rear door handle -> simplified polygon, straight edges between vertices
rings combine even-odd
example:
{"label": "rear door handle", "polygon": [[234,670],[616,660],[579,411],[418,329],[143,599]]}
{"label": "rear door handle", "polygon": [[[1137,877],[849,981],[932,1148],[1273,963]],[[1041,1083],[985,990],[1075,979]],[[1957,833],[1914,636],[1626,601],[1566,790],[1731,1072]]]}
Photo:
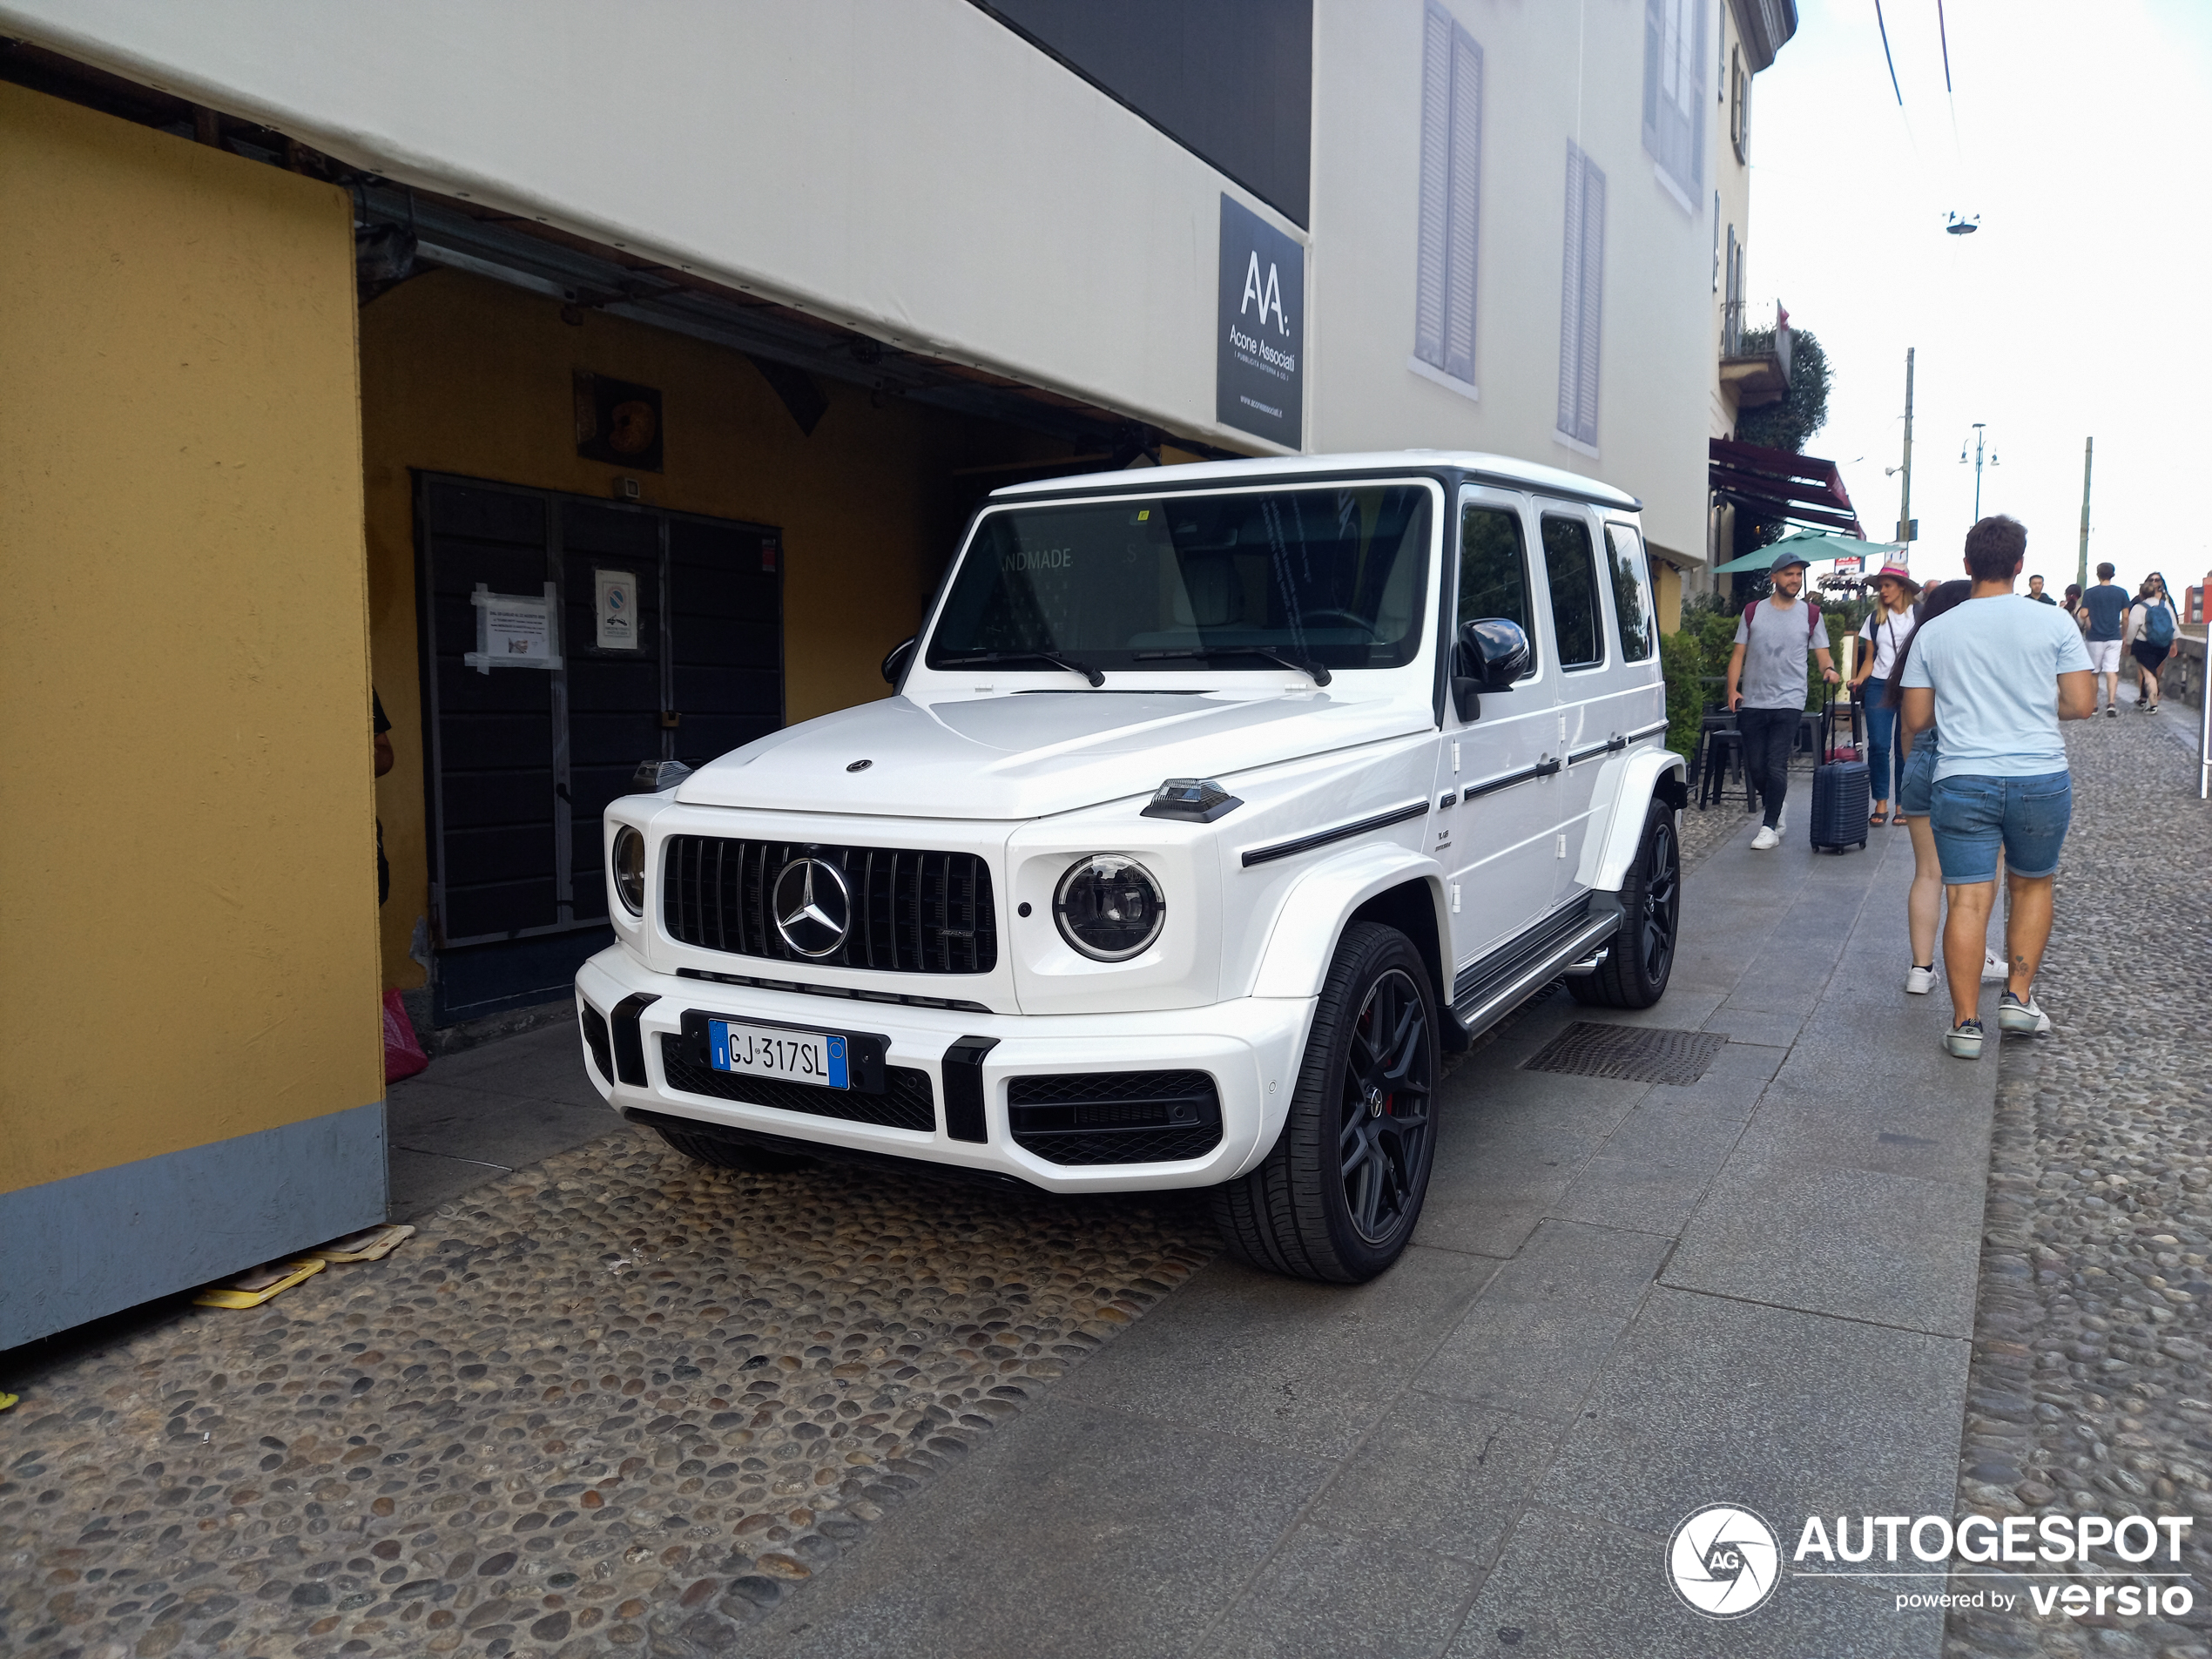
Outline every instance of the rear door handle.
{"label": "rear door handle", "polygon": [[1562,763],[1559,758],[1548,755],[1540,759],[1535,767],[1535,775],[1540,778],[1554,775],[1561,771]]}

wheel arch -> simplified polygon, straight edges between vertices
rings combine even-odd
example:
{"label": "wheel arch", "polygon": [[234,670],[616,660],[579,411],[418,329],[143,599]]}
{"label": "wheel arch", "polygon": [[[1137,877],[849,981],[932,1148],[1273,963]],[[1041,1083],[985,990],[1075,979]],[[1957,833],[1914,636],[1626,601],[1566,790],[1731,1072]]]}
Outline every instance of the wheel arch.
{"label": "wheel arch", "polygon": [[1253,980],[1253,995],[1312,998],[1320,993],[1343,931],[1355,921],[1372,920],[1395,927],[1411,939],[1429,970],[1440,1011],[1449,1006],[1442,941],[1448,937],[1443,873],[1435,860],[1401,846],[1386,844],[1354,848],[1310,870],[1285,893]]}
{"label": "wheel arch", "polygon": [[1656,799],[1678,812],[1688,804],[1686,765],[1683,757],[1669,751],[1645,751],[1627,753],[1606,762],[1594,792],[1590,831],[1586,834],[1576,881],[1595,891],[1618,892],[1637,855],[1650,803]]}

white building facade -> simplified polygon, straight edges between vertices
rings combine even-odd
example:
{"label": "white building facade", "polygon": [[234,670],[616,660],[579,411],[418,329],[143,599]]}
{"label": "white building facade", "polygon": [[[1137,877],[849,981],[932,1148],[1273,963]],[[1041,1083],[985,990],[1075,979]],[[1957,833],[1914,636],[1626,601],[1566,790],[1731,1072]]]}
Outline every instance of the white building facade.
{"label": "white building facade", "polygon": [[1432,447],[1493,450],[1598,475],[1642,497],[1654,548],[1685,570],[1706,561],[1705,440],[1720,417],[1715,332],[1728,242],[1744,240],[1741,120],[1749,80],[1795,25],[1790,0],[1651,0],[1534,6],[1484,0],[1256,0],[1089,9],[1055,0],[814,0],[603,10],[567,0],[406,1],[354,10],[103,0],[9,0],[0,26],[24,39],[277,132],[395,184],[641,259],[700,286],[806,311],[914,358],[968,366],[1227,452]]}

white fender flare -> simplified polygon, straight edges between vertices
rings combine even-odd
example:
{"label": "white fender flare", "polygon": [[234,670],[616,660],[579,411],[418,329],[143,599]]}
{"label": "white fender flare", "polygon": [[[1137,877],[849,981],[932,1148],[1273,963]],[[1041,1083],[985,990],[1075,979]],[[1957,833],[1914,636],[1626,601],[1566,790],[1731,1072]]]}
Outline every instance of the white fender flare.
{"label": "white fender flare", "polygon": [[1434,859],[1399,845],[1379,844],[1352,847],[1307,869],[1285,895],[1253,979],[1253,996],[1314,998],[1323,988],[1345,921],[1359,906],[1378,894],[1413,880],[1423,881],[1435,913],[1437,936],[1448,958],[1448,920],[1443,907],[1444,872]]}
{"label": "white fender flare", "polygon": [[1686,765],[1682,756],[1669,751],[1646,749],[1614,757],[1604,763],[1595,789],[1592,807],[1576,880],[1592,890],[1618,892],[1637,854],[1649,802],[1670,773],[1676,780],[1675,790],[1686,792]]}

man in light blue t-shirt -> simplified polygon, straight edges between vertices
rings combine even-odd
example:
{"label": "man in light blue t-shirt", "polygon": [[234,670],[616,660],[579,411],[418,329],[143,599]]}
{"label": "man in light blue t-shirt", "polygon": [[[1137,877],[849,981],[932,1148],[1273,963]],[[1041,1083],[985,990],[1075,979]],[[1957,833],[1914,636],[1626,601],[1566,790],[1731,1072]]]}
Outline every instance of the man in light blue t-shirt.
{"label": "man in light blue t-shirt", "polygon": [[2001,1030],[2020,1035],[2048,1033],[2051,1022],[2035,1003],[2031,988],[2052,927],[2054,879],[2070,815],[2070,780],[2060,721],[2089,718],[2097,707],[2091,660],[2075,624],[2065,612],[2020,597],[2013,591],[2024,558],[2026,530],[2001,515],[1978,522],[1966,537],[1966,566],[1974,583],[1971,597],[1917,631],[1902,682],[1902,715],[1908,730],[1918,732],[1934,724],[1942,735],[1929,816],[1949,900],[1943,945],[1954,1016],[1944,1046],[1958,1057],[1979,1058],[1985,1036],[1976,1007],[2000,847],[2006,860],[2011,902],[2006,930],[2009,977],[1998,1009]]}

